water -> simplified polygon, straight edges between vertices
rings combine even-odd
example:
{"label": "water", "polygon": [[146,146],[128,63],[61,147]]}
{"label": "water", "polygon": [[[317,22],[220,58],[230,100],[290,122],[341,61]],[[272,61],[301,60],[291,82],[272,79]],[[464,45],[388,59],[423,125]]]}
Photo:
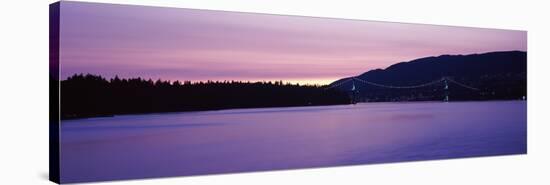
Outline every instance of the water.
{"label": "water", "polygon": [[179,113],[132,115],[63,121],[61,127],[61,182],[74,182],[206,174],[314,167],[424,160],[526,153],[526,101],[494,101],[492,102],[454,102],[448,103],[434,102],[412,103],[374,103],[351,105],[308,107],[244,109]]}

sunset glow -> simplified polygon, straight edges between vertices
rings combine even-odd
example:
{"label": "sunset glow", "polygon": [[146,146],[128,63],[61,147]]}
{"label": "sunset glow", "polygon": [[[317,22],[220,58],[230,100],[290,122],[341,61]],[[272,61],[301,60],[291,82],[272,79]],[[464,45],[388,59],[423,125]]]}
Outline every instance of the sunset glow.
{"label": "sunset glow", "polygon": [[388,67],[392,64],[422,57],[446,54],[468,54],[494,51],[517,50],[526,51],[526,31],[518,31],[378,22],[259,14],[154,7],[65,2],[61,7],[61,44],[60,48],[61,78],[64,79],[76,73],[88,73],[101,75],[108,78],[117,76],[186,81],[227,80],[256,81],[280,81],[304,84],[326,84],[343,77],[360,74],[372,69]]}

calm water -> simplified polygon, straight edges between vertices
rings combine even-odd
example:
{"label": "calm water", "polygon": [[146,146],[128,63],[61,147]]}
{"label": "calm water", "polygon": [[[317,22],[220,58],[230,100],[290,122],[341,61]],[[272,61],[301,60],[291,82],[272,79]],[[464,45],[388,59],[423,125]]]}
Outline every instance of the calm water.
{"label": "calm water", "polygon": [[336,106],[279,108],[243,109],[216,111],[118,116],[107,118],[98,118],[64,121],[61,126],[61,182],[73,182],[219,173],[344,165],[392,162],[526,153],[526,101],[495,101],[493,102],[457,102],[449,103],[435,102],[413,103],[376,103]]}

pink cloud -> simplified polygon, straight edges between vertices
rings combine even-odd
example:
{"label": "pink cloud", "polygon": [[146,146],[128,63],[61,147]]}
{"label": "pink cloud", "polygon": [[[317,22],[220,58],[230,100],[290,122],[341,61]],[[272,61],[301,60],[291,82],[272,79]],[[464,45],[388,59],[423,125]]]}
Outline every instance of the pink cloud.
{"label": "pink cloud", "polygon": [[526,32],[505,30],[407,24],[349,20],[300,17],[167,8],[64,2],[62,7],[61,34],[61,79],[76,73],[92,73],[110,77],[115,75],[131,77],[160,78],[176,80],[276,80],[303,81],[309,79],[313,81],[331,81],[326,79],[355,75],[376,68],[384,68],[392,64],[421,57],[445,54],[463,54],[510,50],[526,50]]}

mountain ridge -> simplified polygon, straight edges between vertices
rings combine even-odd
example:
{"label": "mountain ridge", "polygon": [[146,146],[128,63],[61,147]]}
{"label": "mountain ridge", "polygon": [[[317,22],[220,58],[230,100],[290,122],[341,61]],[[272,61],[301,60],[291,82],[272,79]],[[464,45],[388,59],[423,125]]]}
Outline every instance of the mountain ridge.
{"label": "mountain ridge", "polygon": [[[372,75],[378,75],[378,73],[382,73],[398,71],[405,67],[410,67],[410,65],[426,65],[426,63],[430,63],[430,65],[441,65],[439,64],[433,64],[429,62],[449,62],[450,58],[451,62],[455,62],[456,57],[460,58],[465,57],[464,59],[469,60],[466,58],[473,57],[480,57],[485,58],[492,55],[498,55],[499,57],[503,55],[508,56],[513,56],[515,60],[516,58],[525,58],[519,61],[520,62],[526,63],[526,52],[517,50],[513,50],[511,51],[498,51],[482,53],[467,54],[463,54],[453,55],[445,54],[437,56],[431,56],[419,58],[408,61],[401,62],[393,64],[385,68],[379,68],[370,70],[353,77],[357,77],[361,79],[365,79]],[[346,77],[333,82],[329,85],[332,85],[352,77]],[[438,73],[446,76],[450,76],[449,73],[442,72]],[[498,72],[503,72],[502,70],[498,70]],[[489,65],[484,65],[485,68]],[[465,62],[471,62],[470,60]],[[495,63],[492,60],[491,63]],[[515,72],[514,70],[509,72]],[[453,66],[458,66],[457,64]],[[526,70],[526,65],[524,67]],[[439,76],[440,78],[444,76]],[[432,79],[437,79],[436,77]],[[479,59],[474,60],[478,61]]]}
{"label": "mountain ridge", "polygon": [[[527,52],[515,50],[512,51],[498,51],[483,53],[452,55],[444,55],[424,57],[394,64],[382,69],[373,69],[355,76],[347,77],[335,81],[329,85],[342,91],[349,91],[354,85],[359,92],[358,96],[366,101],[374,99],[381,101],[392,101],[421,100],[414,97],[424,96],[428,96],[434,99],[440,98],[442,85],[437,86],[430,86],[423,89],[404,89],[400,90],[377,87],[364,83],[359,83],[357,79],[390,86],[412,86],[429,82],[446,77],[456,80],[469,86],[480,88],[479,92],[471,93],[466,90],[456,86],[451,86],[451,91],[454,95],[463,94],[462,100],[513,99],[522,97],[526,95]],[[355,78],[352,83],[341,83],[352,78]],[[403,96],[412,96],[404,100]],[[423,100],[431,100],[430,98],[420,99]]]}

